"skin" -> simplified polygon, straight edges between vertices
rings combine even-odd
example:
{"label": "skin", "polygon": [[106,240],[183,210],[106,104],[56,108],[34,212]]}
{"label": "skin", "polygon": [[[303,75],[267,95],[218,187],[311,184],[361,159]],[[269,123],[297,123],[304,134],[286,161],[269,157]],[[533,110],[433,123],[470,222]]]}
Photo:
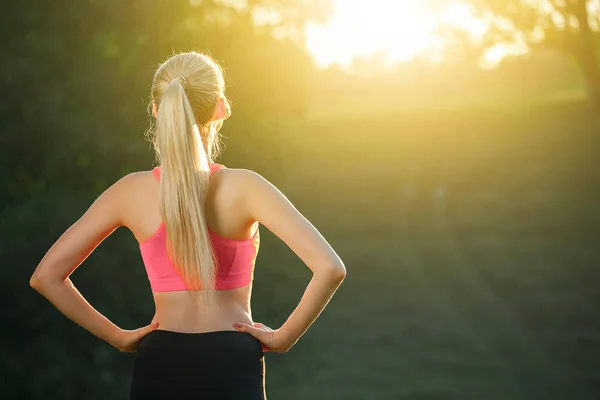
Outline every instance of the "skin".
{"label": "skin", "polygon": [[[187,292],[153,292],[156,314],[148,326],[133,330],[121,329],[92,307],[75,287],[69,277],[104,239],[121,226],[128,228],[139,242],[149,239],[161,224],[158,205],[158,182],[149,170],[127,174],[102,193],[83,215],[55,242],[38,265],[30,280],[31,286],[44,296],[64,314],[76,323],[121,351],[127,352],[134,351],[142,338],[157,328],[179,332],[203,332],[223,330],[236,330],[249,333],[261,341],[264,351],[287,352],[307,330],[323,310],[345,277],[346,271],[343,262],[318,231],[277,188],[257,173],[242,169],[221,169],[212,175],[206,201],[205,213],[208,227],[219,235],[232,239],[242,240],[252,238],[260,223],[278,236],[311,270],[313,275],[298,305],[281,327],[276,330],[253,320],[250,306],[252,283],[238,289],[217,291],[216,304],[210,309]],[[213,119],[221,122],[225,115],[224,99],[216,105]]]}

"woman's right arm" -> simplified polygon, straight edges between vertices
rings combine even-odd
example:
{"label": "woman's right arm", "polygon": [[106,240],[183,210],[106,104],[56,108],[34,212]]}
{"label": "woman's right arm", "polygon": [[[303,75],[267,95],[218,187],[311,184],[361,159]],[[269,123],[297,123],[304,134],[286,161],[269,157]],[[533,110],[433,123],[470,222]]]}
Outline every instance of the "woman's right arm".
{"label": "woman's right arm", "polygon": [[277,188],[257,173],[246,170],[238,170],[243,176],[244,204],[247,213],[252,220],[260,222],[283,241],[313,272],[313,276],[296,308],[281,327],[273,331],[261,324],[254,327],[243,325],[237,329],[251,333],[276,351],[284,352],[290,349],[306,331],[321,313],[346,276],[346,270],[342,261],[326,240],[317,230],[293,205]]}

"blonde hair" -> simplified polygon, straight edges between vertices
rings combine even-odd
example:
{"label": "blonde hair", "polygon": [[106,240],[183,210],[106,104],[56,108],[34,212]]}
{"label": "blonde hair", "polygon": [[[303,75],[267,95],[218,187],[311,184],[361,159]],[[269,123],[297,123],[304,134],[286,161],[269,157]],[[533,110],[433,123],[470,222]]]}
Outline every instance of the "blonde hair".
{"label": "blonde hair", "polygon": [[[157,111],[155,127],[151,137],[161,169],[161,177],[159,185],[159,201],[160,213],[166,227],[168,252],[180,275],[190,290],[195,291],[201,290],[207,302],[213,299],[215,285],[216,265],[205,217],[205,200],[209,182],[210,170],[209,165],[220,151],[218,133],[223,120],[216,121],[212,119],[220,99],[225,99],[223,72],[216,62],[207,55],[194,52],[176,54],[160,65],[154,76],[151,94]],[[226,117],[230,115],[229,104],[224,100],[227,113]]]}

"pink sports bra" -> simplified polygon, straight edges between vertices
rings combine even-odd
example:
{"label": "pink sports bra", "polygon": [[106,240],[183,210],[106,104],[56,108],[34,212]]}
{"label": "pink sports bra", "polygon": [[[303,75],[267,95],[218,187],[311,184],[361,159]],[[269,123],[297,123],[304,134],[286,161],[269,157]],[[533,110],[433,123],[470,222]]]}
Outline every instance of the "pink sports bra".
{"label": "pink sports bra", "polygon": [[[255,262],[259,250],[260,238],[258,229],[252,238],[245,240],[238,240],[219,236],[208,228],[209,233],[217,263],[215,290],[223,290],[239,288],[251,283],[253,279]],[[176,267],[167,253],[166,240],[166,230],[163,222],[156,231],[149,239],[139,243],[141,255],[146,269],[152,290],[156,292],[181,291],[188,290],[188,288],[178,273]],[[210,164],[210,170],[211,174],[225,166],[219,164]],[[156,178],[160,180],[160,167],[155,167],[152,172]]]}

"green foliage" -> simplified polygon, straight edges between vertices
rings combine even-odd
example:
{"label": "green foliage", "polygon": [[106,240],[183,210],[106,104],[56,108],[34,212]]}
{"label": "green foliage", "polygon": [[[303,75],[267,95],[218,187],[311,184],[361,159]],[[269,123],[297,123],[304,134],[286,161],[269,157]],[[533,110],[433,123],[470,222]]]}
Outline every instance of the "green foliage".
{"label": "green foliage", "polygon": [[[474,5],[481,15],[490,25],[490,31],[484,45],[479,49],[484,49],[488,45],[494,43],[519,40],[523,38],[533,47],[542,47],[556,49],[573,57],[579,65],[584,76],[588,83],[588,92],[591,101],[600,106],[600,68],[598,62],[598,53],[599,45],[597,32],[600,19],[600,12],[588,6],[592,3],[598,4],[597,0],[468,0]],[[589,24],[591,20],[595,21],[594,25]]]}
{"label": "green foliage", "polygon": [[558,0],[473,0],[471,2],[479,12],[480,16],[490,22],[493,34],[497,40],[508,40],[513,39],[515,34],[523,34],[532,43],[543,43],[547,46],[558,48],[564,51],[569,50],[568,46],[576,36],[581,30],[583,25],[588,25],[588,19],[598,20],[600,13],[587,14],[586,3],[591,3],[596,0],[572,0],[568,1]]}

